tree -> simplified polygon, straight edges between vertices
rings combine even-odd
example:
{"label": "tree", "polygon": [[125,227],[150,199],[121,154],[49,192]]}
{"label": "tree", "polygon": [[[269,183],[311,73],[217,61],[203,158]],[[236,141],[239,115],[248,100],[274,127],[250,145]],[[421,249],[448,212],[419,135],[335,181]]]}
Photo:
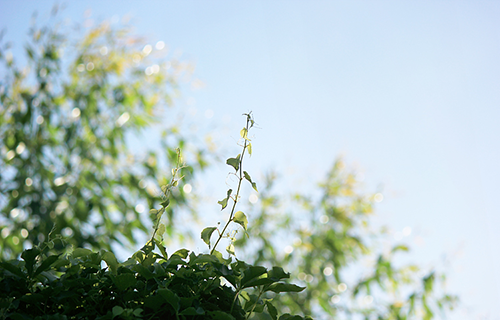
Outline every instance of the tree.
{"label": "tree", "polygon": [[246,251],[244,255],[248,261],[257,264],[279,265],[290,271],[294,282],[307,287],[302,295],[290,295],[278,301],[279,309],[297,313],[310,314],[319,319],[385,319],[389,320],[428,319],[444,317],[446,311],[453,308],[458,298],[446,292],[446,275],[435,270],[427,270],[417,265],[401,263],[400,254],[411,250],[405,243],[393,243],[384,229],[375,229],[372,225],[375,203],[380,194],[366,194],[361,191],[362,184],[358,181],[356,172],[348,168],[342,159],[338,159],[313,195],[296,194],[286,198],[275,196],[273,186],[277,177],[273,174],[268,175],[265,185],[260,192],[260,205],[249,212],[252,222],[248,232],[257,235],[259,240],[250,242],[245,236],[236,241],[237,246]]}
{"label": "tree", "polygon": [[[174,226],[175,213],[187,204],[182,185],[194,178],[196,172],[206,167],[206,153],[197,147],[187,154],[188,164],[172,171],[184,179],[167,182],[157,164],[164,158],[164,167],[173,167],[178,161],[177,146],[186,149],[187,141],[183,131],[174,126],[166,128],[161,150],[149,152],[146,157],[138,158],[128,149],[125,138],[128,132],[138,133],[157,119],[159,109],[171,105],[184,65],[176,60],[162,63],[151,62],[153,48],[124,29],[114,29],[104,23],[90,30],[73,47],[55,26],[31,30],[32,42],[26,46],[30,70],[18,69],[4,46],[0,50],[0,58],[5,64],[6,75],[0,85],[0,129],[1,145],[0,202],[2,228],[0,242],[3,258],[17,257],[23,248],[36,247],[24,251],[21,261],[13,263],[3,275],[12,276],[24,286],[23,274],[31,278],[24,291],[35,290],[45,270],[64,265],[66,273],[74,264],[84,268],[71,276],[84,277],[94,272],[113,295],[118,290],[128,290],[138,284],[131,278],[144,280],[151,290],[142,297],[153,305],[159,301],[156,278],[143,269],[174,274],[186,266],[200,283],[225,277],[235,291],[225,297],[240,299],[241,282],[245,274],[252,274],[259,285],[271,285],[265,277],[280,281],[287,277],[282,269],[271,269],[278,265],[291,273],[292,281],[308,287],[299,295],[297,286],[257,287],[257,295],[246,295],[241,305],[252,319],[276,319],[276,314],[268,304],[280,290],[291,292],[273,303],[279,313],[312,315],[319,319],[432,319],[454,305],[456,299],[437,285],[444,284],[444,274],[401,263],[397,256],[410,250],[406,245],[388,242],[383,231],[371,227],[371,220],[377,195],[362,192],[355,172],[349,171],[342,160],[337,160],[323,182],[314,193],[277,197],[273,188],[276,177],[270,174],[259,188],[259,204],[241,212],[234,209],[240,200],[239,187],[244,179],[257,191],[254,180],[241,167],[244,152],[249,148],[248,126],[242,130],[243,153],[226,161],[236,172],[238,182],[237,193],[229,189],[219,203],[224,209],[233,201],[228,223],[221,228],[209,227],[202,231],[201,238],[209,247],[207,254],[191,255],[182,250],[168,257],[161,235],[165,229],[170,236],[183,236]],[[152,213],[154,232],[149,243],[134,255],[131,263],[118,264],[110,251],[86,252],[83,247],[111,250],[110,242],[135,242],[133,230],[147,231],[147,224],[137,205],[141,200]],[[124,301],[131,319],[144,301]],[[162,189],[164,197],[160,198],[146,183],[158,182],[173,188]],[[81,249],[76,255],[63,255],[62,241]],[[222,239],[227,242],[228,259],[215,250]],[[239,224],[250,237],[236,235],[231,222]],[[118,285],[115,276],[119,269],[121,278],[130,285]],[[248,265],[230,260],[234,255],[252,263]],[[94,270],[104,260],[111,270]],[[62,47],[76,54],[63,57]],[[160,291],[171,301],[171,291]],[[44,284],[50,287],[50,277],[46,276]],[[158,269],[156,263],[162,264],[167,269]],[[165,213],[168,221],[159,221]],[[124,317],[121,309],[115,315]],[[213,243],[211,235],[219,236]],[[74,308],[80,308],[78,298]],[[152,253],[156,247],[161,253]],[[45,249],[36,251],[37,245]],[[179,309],[172,311],[179,316]]]}
{"label": "tree", "polygon": [[[149,151],[146,155],[138,155],[129,149],[125,139],[129,135],[140,135],[146,127],[164,120],[164,113],[177,114],[171,107],[178,92],[180,78],[190,75],[189,64],[174,58],[168,60],[152,56],[161,52],[131,33],[128,27],[116,28],[104,23],[84,31],[83,35],[72,44],[62,26],[50,23],[40,29],[34,25],[30,31],[30,39],[25,48],[29,64],[24,68],[18,67],[6,43],[0,50],[0,60],[3,65],[2,78],[0,84],[0,191],[0,249],[4,258],[17,256],[26,245],[42,243],[49,233],[64,235],[68,243],[79,247],[104,248],[110,249],[112,243],[135,243],[134,230],[148,231],[145,207],[152,207],[157,199],[158,181],[164,183],[165,172],[159,168],[159,162],[165,168],[176,161],[175,147],[183,148],[189,163],[183,170],[184,183],[188,183],[195,173],[206,166],[206,158],[203,149],[185,146],[185,137],[179,130],[181,123],[162,123],[163,137],[160,150]],[[170,219],[174,219],[174,212],[187,201],[181,187],[172,197],[172,204],[167,212]],[[173,230],[167,225],[168,233]],[[161,49],[161,43],[155,47]]]}

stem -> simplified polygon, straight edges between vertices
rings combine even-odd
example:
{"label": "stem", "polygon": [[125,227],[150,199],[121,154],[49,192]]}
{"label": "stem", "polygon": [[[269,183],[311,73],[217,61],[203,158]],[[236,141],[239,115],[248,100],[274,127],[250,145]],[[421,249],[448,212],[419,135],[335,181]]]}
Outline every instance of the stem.
{"label": "stem", "polygon": [[256,306],[256,305],[259,301],[261,297],[264,292],[264,287],[262,286],[256,301],[249,313],[247,314],[246,319],[249,319],[250,316],[253,312]]}
{"label": "stem", "polygon": [[230,314],[232,314],[234,306],[238,298],[241,291],[237,291],[237,292],[234,299],[233,300],[232,305],[231,303]]}
{"label": "stem", "polygon": [[[174,170],[170,183],[166,185],[166,189],[164,193],[165,198],[163,199],[168,199],[170,198],[171,190],[174,186],[176,179],[177,174],[181,169],[185,167],[185,165],[181,165],[181,154],[179,149],[177,149],[177,164],[175,169]],[[158,218],[154,226],[154,231],[152,236],[149,242],[154,243],[154,238],[157,232],[158,228],[160,224],[160,218]],[[164,212],[165,212],[167,207],[163,207]],[[178,180],[182,180],[183,176],[178,179]]]}
{"label": "stem", "polygon": [[[247,146],[248,146],[248,140],[244,138],[244,144],[239,163],[239,178],[237,190],[236,195],[233,199],[233,204],[229,218],[218,238],[215,244],[209,254],[213,254],[218,244],[223,237],[224,234],[226,230],[233,218],[238,200],[242,182],[243,180],[243,172],[242,168],[243,160]],[[250,128],[250,123],[251,119],[250,115],[247,115],[247,119],[246,128],[247,134],[248,136],[248,131]]]}

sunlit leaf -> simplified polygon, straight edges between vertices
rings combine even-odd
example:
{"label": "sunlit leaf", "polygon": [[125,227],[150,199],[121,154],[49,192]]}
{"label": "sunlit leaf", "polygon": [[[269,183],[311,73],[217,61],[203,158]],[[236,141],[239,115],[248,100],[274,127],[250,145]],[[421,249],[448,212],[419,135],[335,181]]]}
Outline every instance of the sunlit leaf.
{"label": "sunlit leaf", "polygon": [[204,229],[203,230],[201,234],[201,238],[209,247],[210,249],[210,240],[212,233],[218,228],[214,227],[208,227]]}
{"label": "sunlit leaf", "polygon": [[246,230],[247,230],[247,226],[248,222],[246,215],[241,211],[238,211],[234,214],[233,221],[239,224]]}

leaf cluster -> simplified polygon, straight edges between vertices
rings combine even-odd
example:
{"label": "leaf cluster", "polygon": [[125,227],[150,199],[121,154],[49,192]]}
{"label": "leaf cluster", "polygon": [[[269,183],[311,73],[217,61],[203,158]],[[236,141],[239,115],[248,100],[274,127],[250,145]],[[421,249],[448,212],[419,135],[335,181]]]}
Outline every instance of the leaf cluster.
{"label": "leaf cluster", "polygon": [[[281,281],[290,276],[280,268],[276,267],[270,270],[263,267],[254,267],[240,261],[231,263],[220,255],[196,254],[183,249],[167,257],[154,253],[154,240],[123,263],[118,263],[113,253],[104,250],[96,252],[87,249],[79,248],[68,254],[48,255],[46,251],[37,247],[23,251],[22,260],[14,260],[0,263],[0,318],[5,319],[184,319],[246,319],[249,312],[262,312],[266,307],[273,319],[277,319],[277,311],[269,301],[259,301],[248,289],[277,292],[299,292],[304,289]],[[104,261],[107,267],[100,267]],[[222,283],[232,284],[227,286]]]}

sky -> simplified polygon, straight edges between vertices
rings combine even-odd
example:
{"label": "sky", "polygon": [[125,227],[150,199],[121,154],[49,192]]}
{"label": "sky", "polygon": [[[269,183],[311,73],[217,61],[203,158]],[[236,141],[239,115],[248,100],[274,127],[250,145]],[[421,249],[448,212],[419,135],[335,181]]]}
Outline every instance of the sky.
{"label": "sky", "polygon": [[[217,136],[221,144],[233,144],[244,119],[241,114],[252,110],[259,127],[255,134],[249,172],[263,172],[273,168],[284,176],[289,187],[306,191],[322,178],[339,154],[349,163],[363,172],[368,190],[383,190],[384,200],[377,207],[378,221],[391,227],[397,238],[406,226],[413,231],[408,240],[412,245],[413,259],[427,266],[447,263],[450,291],[461,296],[462,306],[449,319],[500,320],[500,212],[498,208],[500,172],[500,1],[333,1],[143,1],[78,1],[67,3],[62,15],[79,22],[89,19],[102,20],[130,15],[138,34],[144,35],[154,43],[161,40],[196,64],[195,75],[206,84],[202,90],[184,93],[185,107],[216,131],[237,132],[233,137]],[[47,17],[53,3],[49,1],[0,1],[0,28],[7,28],[6,38],[21,52],[33,12],[38,11],[41,18]]]}

